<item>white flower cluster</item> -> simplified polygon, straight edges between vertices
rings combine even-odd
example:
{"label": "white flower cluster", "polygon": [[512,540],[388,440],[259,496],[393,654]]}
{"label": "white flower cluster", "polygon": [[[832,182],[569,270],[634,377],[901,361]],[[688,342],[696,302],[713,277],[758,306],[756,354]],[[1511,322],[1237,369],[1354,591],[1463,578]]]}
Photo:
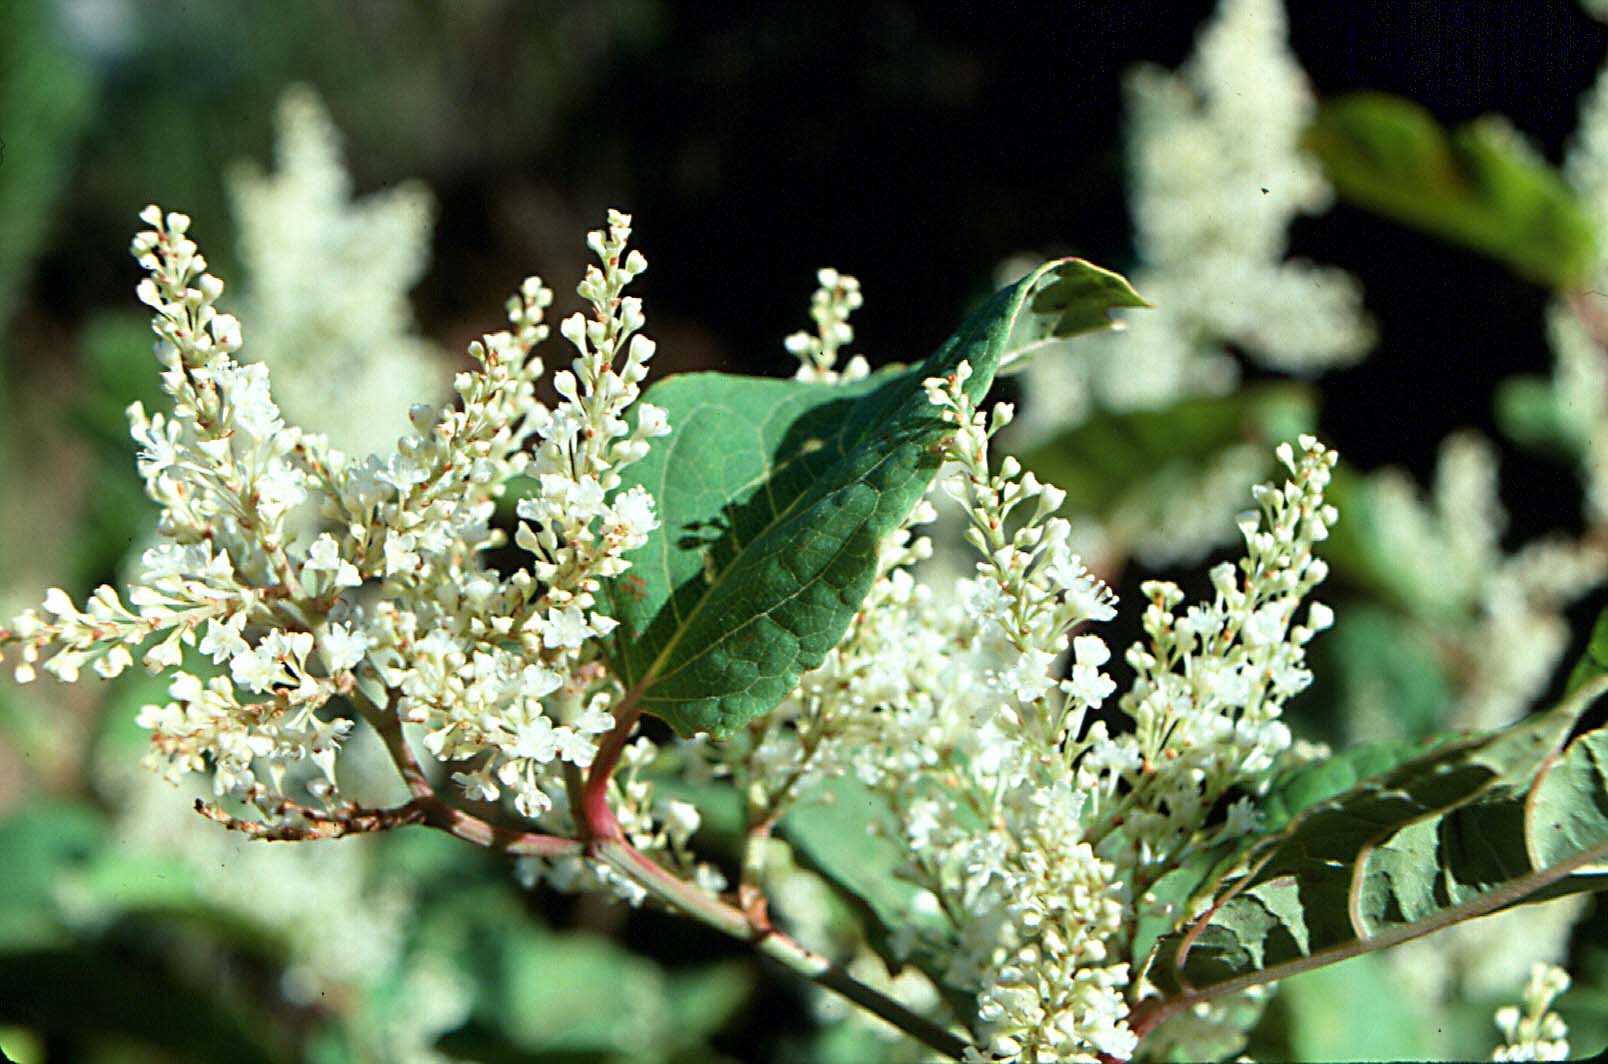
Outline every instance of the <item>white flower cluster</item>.
{"label": "white flower cluster", "polygon": [[1570,987],[1570,978],[1564,970],[1553,965],[1537,963],[1533,967],[1523,995],[1524,1009],[1507,1005],[1497,1010],[1496,1023],[1505,1041],[1493,1052],[1492,1061],[1555,1061],[1569,1059],[1568,1027],[1558,1014],[1550,1010],[1554,1000]]}
{"label": "white flower cluster", "polygon": [[[1554,355],[1551,386],[1560,429],[1575,452],[1584,489],[1587,517],[1597,525],[1608,523],[1608,435],[1600,427],[1608,421],[1608,354],[1602,346],[1602,325],[1608,322],[1608,303],[1597,293],[1598,285],[1608,282],[1608,263],[1604,264],[1592,291],[1577,293],[1571,305],[1558,300],[1547,311],[1548,339]],[[1601,122],[1608,140],[1608,73],[1596,94],[1603,97]],[[1608,188],[1603,188],[1604,202],[1597,208],[1603,213],[1597,231],[1608,234]],[[1591,316],[1597,335],[1587,329],[1586,316]]]}
{"label": "white flower cluster", "polygon": [[[1008,406],[983,415],[961,391],[970,368],[962,365],[952,377],[927,381],[930,398],[956,426],[939,486],[966,506],[969,541],[981,557],[947,606],[906,572],[902,538],[846,644],[882,664],[866,678],[843,672],[817,687],[798,728],[843,697],[879,711],[831,761],[885,794],[902,826],[910,873],[955,926],[944,981],[977,989],[987,1052],[1026,1061],[1131,1055],[1138,1041],[1125,1022],[1137,994],[1126,958],[1137,906],[1156,877],[1194,847],[1254,826],[1252,803],[1236,803],[1225,825],[1208,833],[1204,824],[1214,802],[1234,783],[1256,788],[1291,744],[1279,715],[1287,699],[1309,684],[1303,648],[1332,618],[1320,604],[1297,620],[1300,599],[1326,575],[1313,551],[1337,516],[1321,497],[1336,458],[1310,437],[1278,451],[1293,479],[1282,487],[1257,489],[1262,516],[1243,519],[1248,558],[1214,571],[1215,599],[1174,615],[1182,594],[1168,584],[1149,585],[1148,645],[1129,651],[1137,679],[1120,703],[1137,730],[1112,737],[1102,720],[1085,729],[1084,716],[1107,703],[1117,688],[1103,670],[1111,655],[1098,635],[1073,633],[1078,625],[1114,616],[1114,599],[1071,555],[1066,521],[1053,515],[1060,495],[1007,458],[991,472],[988,441],[1011,419]],[[945,947],[910,939],[907,948]]]}
{"label": "white flower cluster", "polygon": [[[1441,446],[1433,485],[1425,497],[1404,473],[1389,469],[1373,474],[1367,482],[1372,510],[1371,534],[1393,592],[1415,622],[1453,668],[1459,699],[1449,724],[1463,728],[1495,728],[1516,720],[1542,691],[1569,643],[1568,605],[1608,579],[1608,547],[1595,535],[1573,540],[1557,536],[1536,540],[1507,555],[1500,544],[1507,517],[1500,500],[1496,450],[1487,439],[1470,431],[1450,435]],[[1384,729],[1393,723],[1372,720],[1365,706],[1357,705],[1351,715],[1362,738],[1397,737]],[[1469,645],[1486,648],[1472,659],[1464,652]]]}
{"label": "white flower cluster", "polygon": [[[1600,430],[1608,411],[1608,304],[1600,294],[1608,280],[1608,248],[1601,236],[1608,234],[1608,116],[1608,69],[1605,65],[1592,88],[1582,98],[1578,124],[1565,155],[1563,174],[1592,218],[1599,237],[1599,259],[1594,280],[1566,299],[1558,298],[1548,312],[1548,332],[1555,359],[1552,384],[1554,408],[1567,443],[1575,449],[1585,487],[1588,517],[1597,525],[1608,521],[1608,434]],[[1592,5],[1600,15],[1608,6],[1599,3]]]}
{"label": "white flower cluster", "polygon": [[[1313,682],[1305,661],[1305,645],[1333,623],[1333,611],[1315,602],[1298,618],[1303,598],[1327,576],[1328,565],[1313,553],[1339,515],[1322,500],[1337,456],[1310,437],[1301,437],[1299,454],[1287,443],[1277,447],[1277,456],[1293,477],[1280,488],[1263,484],[1252,491],[1262,510],[1240,518],[1247,554],[1237,565],[1226,561],[1210,570],[1214,598],[1176,612],[1185,595],[1173,584],[1156,580],[1143,586],[1149,601],[1143,618],[1150,645],[1130,647],[1126,659],[1137,675],[1120,708],[1136,724],[1133,732],[1106,740],[1101,722],[1091,729],[1089,759],[1110,770],[1096,793],[1098,807],[1121,804],[1123,864],[1139,870],[1141,884],[1153,879],[1157,867],[1179,857],[1212,806],[1231,784],[1259,780],[1291,746],[1291,733],[1280,719],[1285,703]],[[1232,809],[1225,832],[1242,833],[1252,826],[1249,804]],[[1122,794],[1112,788],[1119,778],[1130,789]]]}
{"label": "white flower cluster", "polygon": [[[423,726],[425,747],[439,759],[468,765],[455,776],[470,795],[489,800],[509,791],[521,812],[534,818],[550,807],[560,765],[590,765],[618,690],[603,674],[589,642],[615,625],[592,607],[601,579],[625,571],[624,558],[657,525],[653,500],[639,489],[620,492],[618,469],[644,455],[648,439],[669,432],[663,412],[639,403],[634,429],[624,417],[638,398],[654,344],[643,336],[641,303],[621,291],[647,264],[626,246],[630,218],[611,211],[609,229],[588,238],[602,265],[590,268],[579,289],[594,313],[567,318],[561,330],[577,351],[572,370],[554,375],[561,402],[551,410],[534,397],[543,364],[530,353],[549,333],[543,318],[553,294],[533,277],[507,305],[512,328],[469,345],[476,368],[456,376],[459,404],[436,411],[422,404],[409,411],[415,431],[390,454],[353,461],[284,423],[269,394],[267,367],[239,363],[240,325],[213,307],[223,288],[186,234],[190,219],[151,208],[132,251],[151,276],[138,289],[153,318],[171,416],[129,410],[147,491],[160,506],[162,543],[146,552],[126,608],[113,588],[100,587],[82,612],[58,589],[0,633],[0,644],[20,643],[19,680],[30,680],[42,653],[56,650],[43,668],[70,682],[88,662],[105,677],[126,669],[139,645],[160,636],[141,658],[148,669],[172,673],[169,703],[145,707],[139,721],[153,732],[152,757],[172,776],[211,769],[215,792],[255,803],[270,819],[283,805],[286,769],[308,761],[322,772],[311,793],[332,794],[336,748],[353,723],[329,704],[337,695],[388,720]],[[518,542],[534,555],[533,567],[504,578],[475,557],[502,538],[489,524],[504,483],[527,471],[540,489],[519,504]],[[208,670],[186,647],[228,671]]]}
{"label": "white flower cluster", "polygon": [[[535,557],[532,571],[516,573],[504,589],[480,571],[464,589],[475,614],[491,606],[489,620],[471,614],[467,629],[452,618],[419,641],[429,657],[411,676],[399,676],[402,719],[427,725],[429,751],[443,760],[482,759],[478,768],[454,777],[472,797],[491,800],[509,787],[521,812],[533,817],[549,808],[562,783],[550,776],[556,764],[591,765],[598,736],[614,724],[608,709],[619,692],[595,665],[595,639],[611,632],[617,622],[593,609],[602,579],[627,571],[623,555],[641,545],[658,523],[652,498],[640,488],[619,492],[619,470],[647,453],[647,440],[670,431],[662,409],[639,403],[634,430],[623,418],[638,398],[655,345],[639,331],[645,321],[639,299],[622,295],[624,287],[647,266],[639,251],[626,252],[629,216],[611,211],[609,230],[590,233],[588,240],[603,266],[590,267],[578,290],[595,310],[590,320],[577,312],[562,323],[561,333],[578,351],[571,367],[552,378],[561,401],[553,410],[530,402],[526,421],[539,440],[528,471],[541,490],[518,503],[517,543]],[[534,289],[544,303],[551,295]]]}
{"label": "white flower cluster", "polygon": [[848,320],[851,313],[863,305],[859,279],[830,268],[822,268],[817,273],[818,287],[811,300],[811,316],[817,327],[815,335],[802,331],[789,335],[783,343],[787,351],[799,359],[801,364],[795,379],[827,383],[861,378],[869,374],[869,366],[863,356],[853,356],[841,370],[835,369],[841,348],[853,341],[854,331]]}
{"label": "white flower cluster", "polygon": [[1010,668],[990,675],[994,689],[1015,697],[1000,707],[1014,727],[1040,735],[1045,743],[1058,743],[1067,727],[1078,727],[1067,715],[1070,705],[1096,709],[1115,687],[1094,671],[1110,656],[1097,636],[1082,637],[1072,678],[1059,686],[1064,698],[1050,711],[1048,694],[1056,686],[1048,671],[1068,646],[1070,629],[1083,621],[1108,619],[1114,615],[1114,599],[1103,586],[1091,581],[1069,546],[1070,524],[1055,515],[1066,494],[1023,470],[1015,458],[1007,455],[996,474],[989,469],[989,440],[1010,422],[1015,408],[997,403],[989,417],[974,408],[961,389],[972,370],[965,361],[947,378],[927,381],[929,399],[957,429],[945,455],[959,471],[940,480],[945,493],[967,505],[971,523],[964,537],[985,559],[976,565],[977,578],[961,586],[966,611],[978,625],[983,640],[1008,644]]}
{"label": "white flower cluster", "polygon": [[1282,0],[1223,0],[1199,38],[1196,53],[1178,74],[1145,66],[1129,75],[1127,96],[1129,153],[1136,241],[1144,265],[1131,278],[1156,308],[1125,318],[1125,331],[1079,339],[1077,351],[1064,358],[1038,357],[1030,367],[1030,394],[1055,396],[1055,402],[1027,405],[1023,429],[1040,437],[1084,418],[1094,404],[1117,410],[1159,406],[1190,395],[1227,392],[1238,374],[1222,345],[1231,345],[1271,369],[1306,374],[1358,360],[1373,342],[1356,280],[1340,270],[1287,259],[1287,229],[1297,215],[1326,209],[1331,190],[1299,142],[1315,111],[1311,91],[1287,40]]}
{"label": "white flower cluster", "polygon": [[355,200],[341,157],[339,134],[314,89],[296,85],[285,92],[276,112],[278,169],[271,175],[246,162],[228,175],[244,272],[242,315],[253,324],[249,357],[271,367],[276,401],[292,423],[326,436],[333,447],[357,455],[389,451],[410,428],[405,415],[411,403],[447,399],[448,370],[444,352],[414,332],[406,294],[426,272],[433,200],[425,186],[414,181]]}

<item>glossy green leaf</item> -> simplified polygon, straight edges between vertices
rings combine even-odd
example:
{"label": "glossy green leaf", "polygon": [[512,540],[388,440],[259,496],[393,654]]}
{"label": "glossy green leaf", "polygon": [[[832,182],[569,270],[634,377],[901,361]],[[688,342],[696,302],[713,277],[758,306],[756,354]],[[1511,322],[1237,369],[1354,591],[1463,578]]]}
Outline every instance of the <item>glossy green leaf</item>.
{"label": "glossy green leaf", "polygon": [[[1525,901],[1608,886],[1608,731],[1587,732],[1557,751],[1575,721],[1608,686],[1608,679],[1597,678],[1553,710],[1488,735],[1445,739],[1428,753],[1401,761],[1402,745],[1385,743],[1345,760],[1337,771],[1322,763],[1286,781],[1269,807],[1272,831],[1254,842],[1226,874],[1209,883],[1213,904],[1195,923],[1162,940],[1150,977],[1169,995],[1162,1014],[1201,1000],[1375,950]],[[1371,770],[1370,758],[1390,767],[1348,786],[1352,779]]]}
{"label": "glossy green leaf", "polygon": [[1157,524],[1156,501],[1189,492],[1216,461],[1232,448],[1252,443],[1266,453],[1269,468],[1272,464],[1272,444],[1312,430],[1317,422],[1315,392],[1297,383],[1252,385],[1231,396],[1187,398],[1161,409],[1099,414],[1019,456],[1026,467],[1068,493],[1064,512],[1099,516],[1114,542],[1128,545]]}
{"label": "glossy green leaf", "polygon": [[644,710],[664,718],[683,735],[705,730],[721,738],[778,704],[803,671],[816,667],[841,638],[874,578],[878,544],[918,503],[938,469],[937,446],[949,430],[927,398],[921,382],[953,371],[965,359],[973,368],[966,392],[980,403],[1002,359],[1047,341],[1109,326],[1107,309],[1143,303],[1119,276],[1070,258],[1047,264],[990,299],[922,365],[847,384],[823,384],[708,374],[675,376],[651,388],[646,399],[666,409],[673,431],[625,473],[625,486],[644,485],[657,499],[661,526],[631,558],[632,570],[606,590],[610,614],[621,622],[610,656]]}
{"label": "glossy green leaf", "polygon": [[1511,132],[1486,119],[1446,132],[1425,109],[1407,99],[1370,91],[1343,97],[1323,105],[1305,140],[1343,198],[1391,218],[1491,256],[1524,277],[1550,287],[1567,288],[1587,281],[1597,263],[1596,237],[1590,217],[1571,189],[1548,164],[1517,143]]}

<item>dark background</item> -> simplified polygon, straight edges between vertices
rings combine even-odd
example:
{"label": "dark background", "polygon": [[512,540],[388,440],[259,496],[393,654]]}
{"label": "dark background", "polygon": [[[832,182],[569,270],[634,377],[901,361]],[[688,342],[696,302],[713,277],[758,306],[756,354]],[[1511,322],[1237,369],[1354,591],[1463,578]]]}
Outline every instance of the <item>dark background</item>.
{"label": "dark background", "polygon": [[[875,362],[918,358],[942,340],[1006,254],[1024,250],[1079,253],[1118,270],[1131,265],[1121,140],[1121,73],[1137,62],[1179,65],[1212,3],[1121,0],[1003,6],[876,1],[851,4],[244,4],[154,3],[135,7],[139,30],[124,50],[91,49],[100,97],[9,351],[12,360],[73,356],[59,337],[94,307],[127,305],[136,269],[121,254],[136,209],[151,199],[196,215],[196,233],[221,271],[230,267],[219,175],[228,161],[271,156],[271,105],[283,83],[303,79],[319,87],[342,130],[360,191],[420,176],[441,201],[431,273],[414,295],[423,330],[458,345],[499,320],[499,302],[525,272],[539,271],[564,293],[581,262],[580,236],[613,204],[631,210],[653,268],[640,282],[665,369],[710,366],[785,373],[780,337],[803,325],[814,267],[830,264],[859,275],[867,295],[855,345]],[[1547,294],[1488,261],[1343,205],[1293,226],[1291,252],[1355,272],[1381,328],[1379,347],[1364,365],[1323,378],[1325,436],[1360,467],[1402,462],[1424,475],[1445,432],[1465,423],[1491,430],[1490,389],[1510,373],[1549,371],[1539,315]],[[1567,0],[1296,2],[1289,4],[1292,42],[1320,97],[1368,87],[1410,96],[1449,124],[1500,111],[1556,162],[1608,43],[1608,30]],[[1524,495],[1511,498],[1517,539],[1570,519],[1576,490],[1568,474],[1511,456]]]}

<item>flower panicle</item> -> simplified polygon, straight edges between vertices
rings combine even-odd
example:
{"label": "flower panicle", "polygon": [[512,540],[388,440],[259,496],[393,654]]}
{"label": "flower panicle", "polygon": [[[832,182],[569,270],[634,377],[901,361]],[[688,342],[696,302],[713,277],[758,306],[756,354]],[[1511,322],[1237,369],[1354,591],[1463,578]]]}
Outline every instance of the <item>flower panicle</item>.
{"label": "flower panicle", "polygon": [[[157,358],[172,410],[148,415],[138,404],[129,411],[141,476],[162,510],[159,542],[143,553],[126,597],[107,585],[95,591],[82,610],[59,588],[0,632],[0,650],[17,646],[16,678],[31,681],[39,666],[70,683],[87,667],[110,678],[135,662],[170,677],[167,702],[144,707],[138,721],[153,734],[148,761],[172,780],[191,772],[211,773],[215,792],[255,804],[267,820],[290,805],[287,786],[335,801],[335,758],[353,719],[325,711],[333,699],[355,699],[382,715],[423,726],[426,752],[461,764],[455,778],[469,795],[490,800],[508,794],[523,815],[539,819],[563,790],[560,767],[590,765],[619,690],[598,661],[594,643],[615,627],[593,601],[602,579],[625,572],[625,558],[657,525],[654,499],[640,488],[621,490],[619,472],[669,429],[663,411],[638,401],[653,351],[639,301],[622,291],[647,265],[640,252],[626,249],[631,219],[618,211],[588,240],[601,258],[579,285],[593,316],[573,315],[560,328],[579,354],[554,381],[562,401],[550,410],[535,397],[553,292],[536,277],[526,279],[507,303],[509,326],[469,345],[470,368],[455,376],[456,404],[409,409],[412,428],[391,453],[354,461],[286,423],[270,396],[267,367],[236,361],[243,342],[239,322],[215,308],[224,288],[189,235],[190,219],[152,206],[130,250],[148,273],[137,294],[152,309]],[[520,473],[532,473],[538,490],[519,503],[519,542],[533,553],[531,569],[501,577],[477,557],[501,538],[490,522],[503,485]],[[660,829],[659,844],[672,849],[686,840]]]}
{"label": "flower panicle", "polygon": [[1074,677],[1058,685],[1051,672],[1055,661],[1073,645],[1071,630],[1086,622],[1107,620],[1115,615],[1116,597],[1104,583],[1090,573],[1071,548],[1071,523],[1057,515],[1067,498],[1063,490],[1041,481],[1012,456],[1003,458],[996,473],[990,467],[990,440],[1009,424],[1015,411],[1010,404],[998,403],[986,414],[975,406],[962,388],[973,371],[963,361],[951,375],[924,381],[929,400],[955,429],[943,454],[952,472],[939,474],[942,491],[966,506],[968,525],[964,536],[981,557],[975,564],[976,578],[963,588],[967,610],[985,635],[1009,645],[1016,658],[1008,670],[995,673],[995,685],[1023,706],[1047,707],[1050,691],[1058,688],[1063,696],[1054,711],[1054,725],[1037,731],[1038,740],[1047,750],[1059,747],[1065,728],[1089,708],[1097,708],[1115,688],[1097,669],[1110,657],[1101,638],[1093,635],[1078,636]]}
{"label": "flower panicle", "polygon": [[840,371],[836,368],[840,351],[854,339],[854,331],[848,317],[864,304],[860,281],[855,277],[826,266],[816,272],[818,286],[811,299],[810,315],[817,329],[814,334],[802,330],[785,337],[784,348],[801,362],[794,379],[825,383],[857,380],[870,374],[869,364],[862,355],[854,355]]}
{"label": "flower panicle", "polygon": [[1556,1061],[1569,1059],[1571,1053],[1567,1025],[1552,1008],[1555,1000],[1569,988],[1571,981],[1567,972],[1555,965],[1535,963],[1522,995],[1522,1007],[1509,1005],[1497,1009],[1495,1021],[1504,1041],[1492,1054],[1492,1061]]}

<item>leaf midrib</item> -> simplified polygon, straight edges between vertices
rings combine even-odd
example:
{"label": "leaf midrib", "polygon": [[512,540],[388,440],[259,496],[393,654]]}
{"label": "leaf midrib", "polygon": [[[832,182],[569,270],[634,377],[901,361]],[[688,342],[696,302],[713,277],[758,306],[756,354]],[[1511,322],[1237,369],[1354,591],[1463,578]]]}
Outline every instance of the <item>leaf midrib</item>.
{"label": "leaf midrib", "polygon": [[[669,672],[660,674],[660,670],[667,658],[676,648],[709,602],[735,569],[746,551],[745,546],[708,586],[688,615],[683,619],[676,605],[675,587],[670,588],[669,598],[678,621],[677,629],[632,689],[636,702],[678,702],[682,699],[650,697],[647,693],[654,683],[675,676],[691,664],[704,658],[723,638],[684,660]],[[787,518],[810,492],[809,487],[799,492],[781,511],[776,511],[769,490],[770,478],[765,481],[767,499],[773,511],[771,519],[749,540],[749,544],[756,543]],[[818,576],[798,583],[798,587],[765,609],[755,613],[727,635],[732,636],[779,609],[819,581]],[[866,470],[861,479],[866,479],[897,453],[891,449]],[[831,469],[835,469],[850,453],[844,446],[843,433],[833,435],[840,452]],[[672,446],[661,474],[660,486],[662,490],[671,465],[668,459],[675,452]],[[832,559],[838,558],[849,541],[846,536]],[[766,468],[782,468],[804,455],[794,456],[780,466]],[[663,540],[667,552],[671,537],[665,536]],[[877,393],[872,392],[860,397],[862,401]],[[667,553],[665,571],[670,571]]]}

